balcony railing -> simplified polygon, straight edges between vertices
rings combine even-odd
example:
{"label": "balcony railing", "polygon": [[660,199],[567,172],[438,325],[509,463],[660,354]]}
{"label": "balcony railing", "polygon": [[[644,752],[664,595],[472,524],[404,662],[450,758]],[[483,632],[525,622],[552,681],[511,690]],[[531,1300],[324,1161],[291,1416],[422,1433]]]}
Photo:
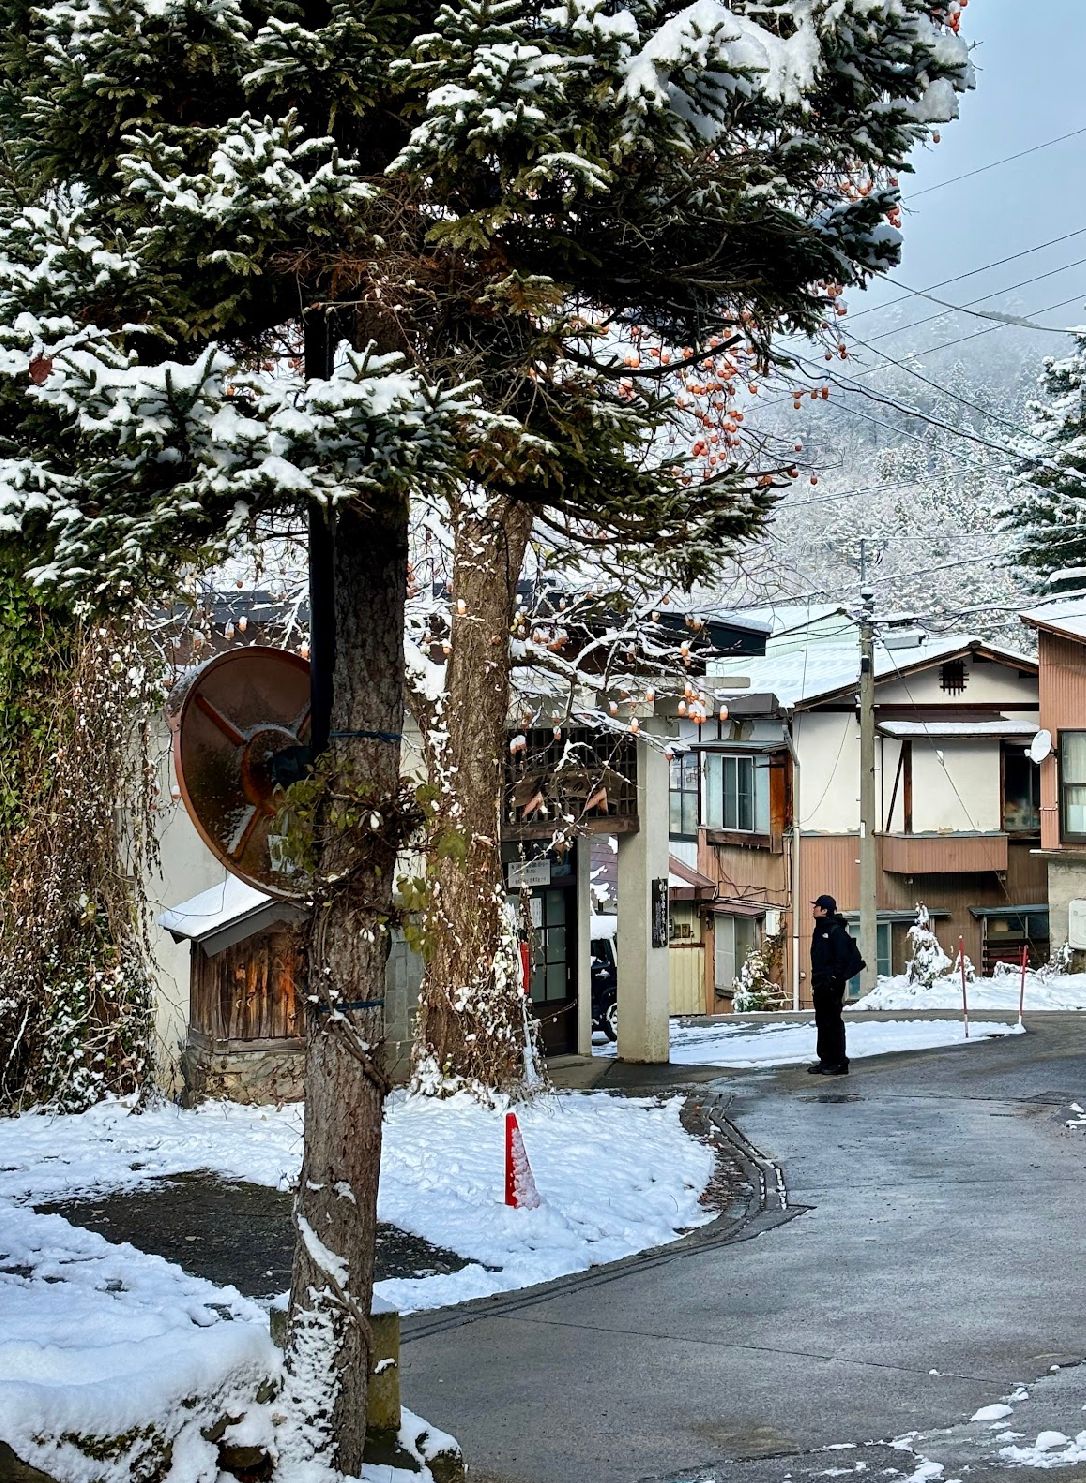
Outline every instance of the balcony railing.
{"label": "balcony railing", "polygon": [[984,833],[883,834],[878,837],[881,868],[888,873],[908,875],[1005,873],[1008,867],[1008,835],[1002,832]]}

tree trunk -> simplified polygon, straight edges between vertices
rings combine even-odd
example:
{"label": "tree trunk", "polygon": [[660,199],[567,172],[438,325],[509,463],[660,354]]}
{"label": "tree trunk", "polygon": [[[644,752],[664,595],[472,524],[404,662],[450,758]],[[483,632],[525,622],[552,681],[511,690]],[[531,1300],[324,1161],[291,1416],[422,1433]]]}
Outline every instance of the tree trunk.
{"label": "tree trunk", "polygon": [[[523,504],[503,503],[484,515],[462,514],[455,531],[451,652],[448,661],[440,740],[429,743],[431,770],[442,794],[427,868],[432,891],[427,930],[430,945],[414,1048],[414,1084],[417,1090],[441,1094],[464,1088],[515,1092],[525,1083],[525,1023],[519,954],[505,915],[505,889],[501,858],[501,818],[509,695],[508,647],[519,579],[531,529],[531,513]],[[463,841],[463,854],[439,847],[452,831]]]}
{"label": "tree trunk", "polygon": [[327,797],[319,820],[318,881],[308,940],[304,1158],[294,1212],[298,1235],[293,1266],[285,1396],[292,1432],[285,1450],[300,1459],[318,1457],[352,1478],[361,1475],[372,1342],[370,1326],[384,1083],[378,1060],[383,1031],[383,998],[396,849],[396,829],[389,827],[397,799],[403,707],[403,632],[407,553],[407,513],[405,504],[373,517],[345,509],[335,530],[335,659],[331,733],[326,761],[330,794],[362,797],[362,834],[330,821]]}

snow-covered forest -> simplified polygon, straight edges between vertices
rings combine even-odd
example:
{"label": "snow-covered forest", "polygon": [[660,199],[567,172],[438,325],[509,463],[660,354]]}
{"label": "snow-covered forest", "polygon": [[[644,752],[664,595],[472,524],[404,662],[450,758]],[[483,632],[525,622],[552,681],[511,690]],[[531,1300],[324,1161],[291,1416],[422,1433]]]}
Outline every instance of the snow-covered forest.
{"label": "snow-covered forest", "polygon": [[[776,601],[853,602],[866,581],[883,613],[911,613],[932,632],[971,632],[1020,646],[1027,641],[1017,616],[1042,580],[1022,562],[1024,531],[1019,508],[1025,463],[1045,454],[1034,430],[1046,356],[1065,353],[1070,340],[1015,325],[942,309],[918,294],[903,293],[873,308],[854,294],[835,354],[798,348],[796,377],[780,376],[749,402],[748,420],[794,455],[798,476],[778,506],[766,537],[724,569],[715,598],[724,609]],[[815,385],[828,385],[830,397],[810,396]],[[943,292],[967,301],[966,291],[948,287]],[[999,300],[1013,312],[1014,297]]]}

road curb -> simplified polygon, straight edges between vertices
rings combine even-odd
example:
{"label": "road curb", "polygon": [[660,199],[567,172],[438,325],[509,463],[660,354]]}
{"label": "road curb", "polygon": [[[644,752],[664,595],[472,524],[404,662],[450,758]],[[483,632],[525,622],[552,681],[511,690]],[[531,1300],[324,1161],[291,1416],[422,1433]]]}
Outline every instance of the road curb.
{"label": "road curb", "polygon": [[789,1222],[809,1207],[791,1204],[782,1168],[754,1146],[726,1115],[724,1095],[689,1093],[684,1113],[700,1119],[706,1133],[711,1127],[720,1152],[734,1160],[744,1175],[741,1185],[745,1185],[714,1220],[692,1230],[675,1241],[534,1286],[470,1301],[451,1307],[403,1317],[401,1327],[401,1344],[488,1318],[504,1316],[560,1296],[615,1281],[629,1273],[641,1271],[698,1254],[706,1250],[749,1239]]}

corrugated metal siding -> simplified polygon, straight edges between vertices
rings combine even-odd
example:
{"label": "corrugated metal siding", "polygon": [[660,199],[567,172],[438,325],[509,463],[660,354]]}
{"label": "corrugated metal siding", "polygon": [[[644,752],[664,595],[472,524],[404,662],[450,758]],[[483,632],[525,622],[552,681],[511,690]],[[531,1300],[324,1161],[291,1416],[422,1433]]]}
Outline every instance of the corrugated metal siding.
{"label": "corrugated metal siding", "polygon": [[[983,943],[981,923],[969,913],[971,907],[1030,905],[1047,900],[1047,862],[1030,854],[1036,840],[1008,843],[1005,883],[991,870],[981,873],[896,875],[880,870],[878,878],[878,907],[883,910],[912,910],[918,902],[950,914],[936,922],[937,933],[948,952],[954,951],[959,936],[963,937],[966,954],[979,966]],[[801,885],[804,898],[812,898],[825,891],[834,896],[842,912],[858,911],[858,836],[804,836],[802,845]],[[893,933],[895,972],[904,966],[904,931]],[[801,1003],[810,1006],[806,956],[800,966],[804,976],[801,986]],[[809,935],[801,917],[801,940]],[[800,911],[810,911],[803,902]]]}
{"label": "corrugated metal siding", "polygon": [[988,871],[1002,873],[1008,869],[1008,843],[1006,835],[959,836],[887,835],[878,838],[880,868],[891,873],[910,875],[936,874],[943,875],[974,874]]}
{"label": "corrugated metal siding", "polygon": [[[1054,746],[1060,729],[1086,729],[1086,646],[1073,640],[1059,637],[1040,631],[1039,636],[1039,690],[1040,726],[1052,732]],[[1059,848],[1058,769],[1054,758],[1048,758],[1040,765],[1042,848]]]}
{"label": "corrugated metal siding", "polygon": [[702,938],[700,913],[695,905],[677,904],[670,909],[672,938],[669,948],[669,1012],[674,1015],[706,1013],[704,945]]}

